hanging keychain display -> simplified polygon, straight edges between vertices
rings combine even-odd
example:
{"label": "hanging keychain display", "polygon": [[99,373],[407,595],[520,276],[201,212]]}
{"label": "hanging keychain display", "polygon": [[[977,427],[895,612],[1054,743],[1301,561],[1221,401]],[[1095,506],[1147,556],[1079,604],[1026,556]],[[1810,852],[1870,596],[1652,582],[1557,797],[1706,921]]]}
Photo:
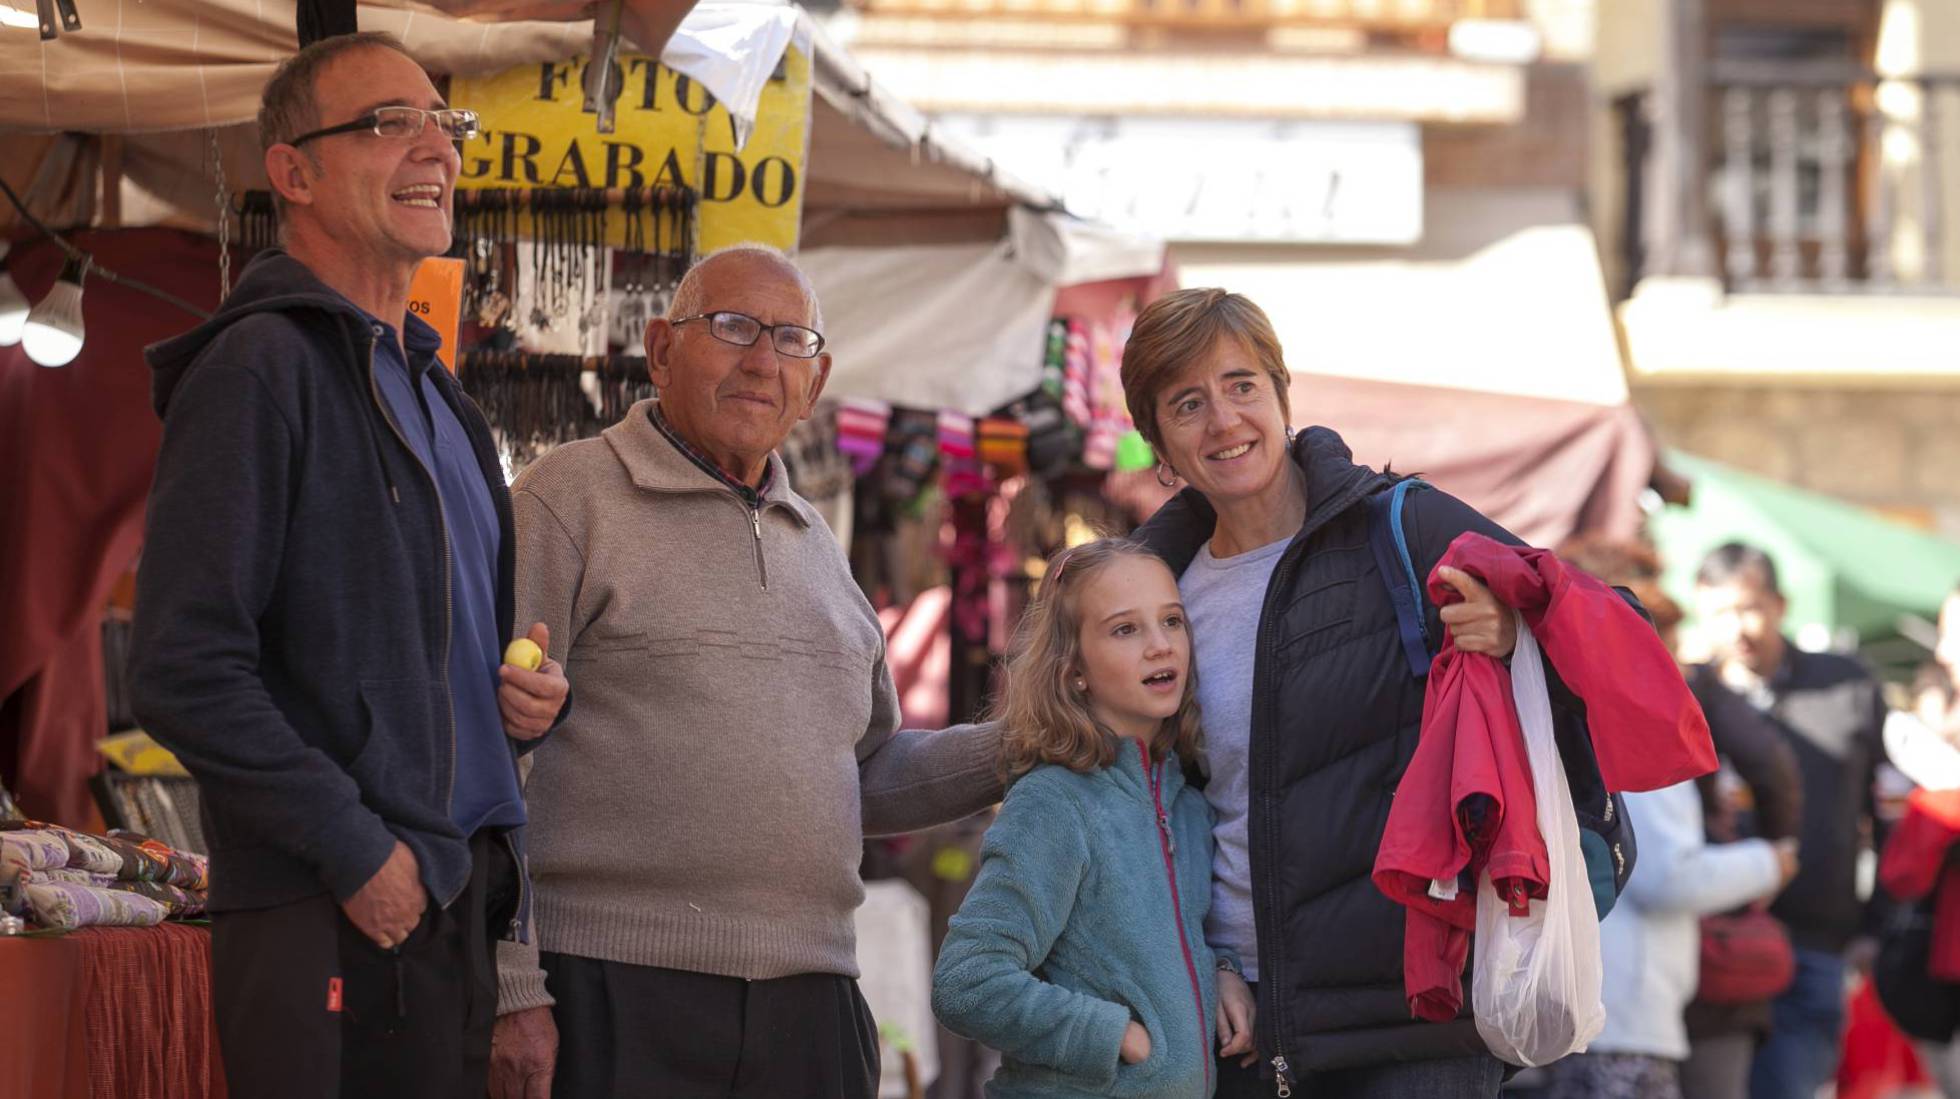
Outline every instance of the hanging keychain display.
{"label": "hanging keychain display", "polygon": [[[696,197],[691,190],[666,186],[618,189],[490,188],[456,190],[454,195],[456,245],[453,252],[466,258],[465,313],[480,316],[499,293],[510,300],[505,323],[514,328],[520,320],[539,330],[553,331],[569,325],[586,337],[605,314],[601,291],[609,284],[608,265],[616,268],[634,295],[664,298],[691,264]],[[616,216],[625,229],[616,259],[609,250],[609,227]]]}
{"label": "hanging keychain display", "polygon": [[654,395],[644,357],[624,355],[583,356],[515,351],[473,351],[462,354],[458,374],[463,387],[498,431],[502,448],[515,467],[522,467],[555,445],[593,436],[622,418],[635,402]]}

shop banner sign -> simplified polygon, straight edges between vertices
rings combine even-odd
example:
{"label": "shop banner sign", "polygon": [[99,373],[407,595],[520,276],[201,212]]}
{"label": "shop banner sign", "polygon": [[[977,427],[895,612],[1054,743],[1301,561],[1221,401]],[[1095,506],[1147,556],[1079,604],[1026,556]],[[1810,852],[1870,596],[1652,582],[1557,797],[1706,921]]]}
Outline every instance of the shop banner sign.
{"label": "shop banner sign", "polygon": [[[791,45],[760,97],[754,132],[738,150],[730,114],[703,85],[647,56],[621,53],[614,77],[623,88],[615,106],[615,133],[599,134],[595,114],[584,110],[584,57],[525,65],[484,77],[454,77],[450,89],[451,104],[479,112],[482,132],[463,146],[459,188],[620,188],[677,185],[692,188],[697,196],[697,249],[700,254],[742,242],[760,242],[793,251],[799,238],[811,110],[811,65],[808,53]],[[624,246],[624,218],[615,210],[608,218],[608,244]]]}
{"label": "shop banner sign", "polygon": [[1423,238],[1424,166],[1421,127],[1411,122],[1318,121],[1262,119],[945,114],[934,118],[935,129],[960,135],[1034,184],[1061,195],[1072,214],[1172,241],[1410,245]]}

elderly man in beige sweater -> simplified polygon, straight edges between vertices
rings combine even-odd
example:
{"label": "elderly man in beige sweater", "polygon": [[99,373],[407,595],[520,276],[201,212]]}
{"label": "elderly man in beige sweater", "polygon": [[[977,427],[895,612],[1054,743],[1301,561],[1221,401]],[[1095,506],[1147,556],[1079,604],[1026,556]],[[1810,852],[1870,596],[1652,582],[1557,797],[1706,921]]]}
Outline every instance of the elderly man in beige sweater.
{"label": "elderly man in beige sweater", "polygon": [[878,1081],[877,1029],[857,988],[853,913],[864,897],[858,870],[863,835],[909,831],[967,815],[1000,798],[996,732],[987,725],[902,733],[881,627],[820,515],[791,489],[776,449],[816,402],[830,371],[817,300],[808,280],[780,252],[747,246],[708,256],[683,279],[667,316],[649,323],[645,348],[659,399],[642,402],[599,437],[558,447],[515,482],[518,620],[543,622],[568,643],[563,659],[578,702],[571,716],[531,758],[529,864],[535,889],[533,945],[503,944],[491,1090],[498,1099],[793,1096],[799,1099],[870,1099]]}

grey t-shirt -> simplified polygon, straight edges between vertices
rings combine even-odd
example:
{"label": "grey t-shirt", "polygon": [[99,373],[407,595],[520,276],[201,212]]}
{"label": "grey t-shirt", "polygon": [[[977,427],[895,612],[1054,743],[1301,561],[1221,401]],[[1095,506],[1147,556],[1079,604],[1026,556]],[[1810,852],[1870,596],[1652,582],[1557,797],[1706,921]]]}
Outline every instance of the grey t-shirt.
{"label": "grey t-shirt", "polygon": [[1214,557],[1207,542],[1178,581],[1189,622],[1197,659],[1198,699],[1202,710],[1204,745],[1202,761],[1209,777],[1205,794],[1215,813],[1215,853],[1212,904],[1205,927],[1211,945],[1232,949],[1242,960],[1247,981],[1257,981],[1257,952],[1248,839],[1250,721],[1258,627],[1271,574],[1291,537],[1221,560]]}

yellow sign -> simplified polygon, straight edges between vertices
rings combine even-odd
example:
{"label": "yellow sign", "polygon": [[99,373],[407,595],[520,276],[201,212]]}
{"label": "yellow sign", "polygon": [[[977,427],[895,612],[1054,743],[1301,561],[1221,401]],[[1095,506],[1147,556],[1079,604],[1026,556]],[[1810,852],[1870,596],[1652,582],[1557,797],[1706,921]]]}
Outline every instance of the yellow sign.
{"label": "yellow sign", "polygon": [[[523,187],[602,188],[683,185],[697,194],[697,249],[701,253],[753,240],[793,251],[799,237],[810,123],[811,68],[809,55],[792,45],[760,97],[754,131],[741,151],[736,151],[731,115],[701,84],[645,56],[623,54],[616,60],[623,89],[616,105],[614,134],[598,134],[595,115],[583,109],[584,58],[526,65],[483,78],[455,77],[450,86],[451,103],[478,111],[483,130],[464,146],[460,188]],[[608,219],[608,243],[624,245],[624,219],[616,210]]]}
{"label": "yellow sign", "polygon": [[456,371],[462,287],[464,274],[463,260],[437,257],[423,260],[413,278],[409,292],[408,311],[431,325],[441,336],[443,341],[439,359]]}

